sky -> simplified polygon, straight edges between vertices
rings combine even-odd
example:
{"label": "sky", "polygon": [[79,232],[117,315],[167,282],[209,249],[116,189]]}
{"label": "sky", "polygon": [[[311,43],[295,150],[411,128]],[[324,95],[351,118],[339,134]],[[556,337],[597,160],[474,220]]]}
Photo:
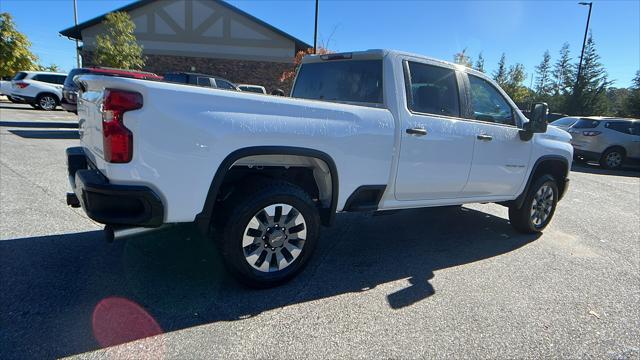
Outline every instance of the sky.
{"label": "sky", "polygon": [[[493,72],[502,53],[506,53],[507,64],[523,63],[528,76],[525,85],[529,86],[534,67],[541,62],[544,51],[549,50],[554,62],[563,43],[569,42],[572,56],[576,62],[580,54],[589,7],[579,5],[577,1],[465,1],[319,0],[318,42],[335,51],[350,51],[380,48],[404,50],[452,62],[454,54],[465,48],[474,61],[482,51],[487,71]],[[635,74],[640,68],[640,0],[616,1],[594,1],[590,25],[599,55],[616,87],[629,87]],[[73,25],[73,0],[1,0],[0,11],[11,13],[19,30],[26,34],[32,43],[32,50],[45,66],[54,63],[68,71],[75,66],[74,42],[58,35],[59,31]],[[314,0],[229,0],[233,5],[308,43],[313,45]],[[133,2],[120,0],[78,0],[79,23]]]}

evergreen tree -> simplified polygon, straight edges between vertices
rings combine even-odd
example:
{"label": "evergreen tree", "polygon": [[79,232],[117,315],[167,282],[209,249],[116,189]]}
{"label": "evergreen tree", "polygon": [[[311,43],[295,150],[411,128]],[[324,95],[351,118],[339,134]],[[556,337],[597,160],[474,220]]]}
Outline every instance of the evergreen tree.
{"label": "evergreen tree", "polygon": [[26,36],[17,30],[10,13],[0,13],[0,78],[13,77],[17,72],[22,71],[36,69],[37,58],[30,50],[31,43]]}
{"label": "evergreen tree", "polygon": [[624,116],[628,116],[638,118],[640,118],[640,70],[638,70],[633,80],[632,85],[629,89],[629,94],[625,100],[623,107]]}
{"label": "evergreen tree", "polygon": [[454,54],[454,63],[459,64],[469,68],[472,68],[472,63],[473,65],[472,59],[466,54],[467,48],[465,48],[460,52]]}
{"label": "evergreen tree", "polygon": [[503,53],[498,64],[498,69],[494,72],[493,77],[493,78],[502,88],[507,82],[508,76],[507,72],[506,59],[505,53]]}
{"label": "evergreen tree", "polygon": [[577,80],[571,100],[570,110],[572,114],[581,115],[594,115],[607,113],[608,107],[608,103],[606,95],[606,90],[612,82],[608,80],[608,76],[606,70],[600,62],[600,58],[597,52],[593,38],[590,32],[585,47],[581,72]]}
{"label": "evergreen tree", "polygon": [[560,57],[554,65],[552,76],[555,87],[554,90],[554,94],[559,94],[566,95],[571,93],[575,82],[574,75],[574,70],[571,61],[570,52],[568,43],[564,43],[560,51]]}
{"label": "evergreen tree", "polygon": [[142,48],[137,42],[134,34],[135,26],[127,12],[115,12],[107,14],[104,24],[105,29],[104,34],[96,36],[96,46],[94,60],[96,65],[127,69],[142,69],[145,63],[145,59],[142,54]]}
{"label": "evergreen tree", "polygon": [[553,83],[551,77],[551,58],[548,50],[543,54],[543,59],[539,65],[535,67],[536,75],[534,88],[537,96],[541,99],[546,99],[552,92],[553,87]]}
{"label": "evergreen tree", "polygon": [[523,85],[523,83],[526,77],[526,73],[523,64],[518,63],[510,67],[507,73],[507,78],[505,83],[502,87],[516,104],[520,107],[524,107],[526,101],[529,97],[530,93],[528,88]]}
{"label": "evergreen tree", "polygon": [[484,58],[481,51],[478,56],[478,58],[475,63],[474,69],[476,70],[484,73],[485,71],[485,70],[484,66],[485,62]]}

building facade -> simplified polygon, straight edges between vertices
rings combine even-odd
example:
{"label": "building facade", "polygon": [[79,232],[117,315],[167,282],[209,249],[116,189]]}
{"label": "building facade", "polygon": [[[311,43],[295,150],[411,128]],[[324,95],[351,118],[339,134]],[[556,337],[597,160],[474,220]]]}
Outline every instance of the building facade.
{"label": "building facade", "polygon": [[[128,12],[136,26],[135,35],[147,59],[144,70],[160,74],[177,71],[199,72],[222,77],[237,83],[247,83],[265,86],[269,90],[277,88],[289,89],[289,83],[279,82],[283,72],[292,68],[294,55],[297,51],[309,48],[308,44],[223,1],[215,0],[142,0],[116,10]],[[59,32],[64,36],[71,38],[82,40],[82,52],[83,66],[95,65],[92,54],[95,48],[96,36],[104,32],[104,15]]]}

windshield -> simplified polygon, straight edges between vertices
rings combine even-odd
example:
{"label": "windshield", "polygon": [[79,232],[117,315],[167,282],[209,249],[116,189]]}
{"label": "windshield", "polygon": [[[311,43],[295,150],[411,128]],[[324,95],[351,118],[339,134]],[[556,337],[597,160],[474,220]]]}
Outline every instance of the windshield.
{"label": "windshield", "polygon": [[576,122],[576,119],[574,118],[566,117],[554,121],[550,124],[552,125],[559,126],[570,126]]}
{"label": "windshield", "polygon": [[586,119],[580,119],[576,121],[576,122],[572,127],[572,128],[585,129],[591,128],[595,128],[599,125],[599,121],[598,120]]}
{"label": "windshield", "polygon": [[319,100],[371,104],[383,104],[382,77],[382,60],[349,60],[347,61],[333,61],[303,64],[300,68],[291,97]]}

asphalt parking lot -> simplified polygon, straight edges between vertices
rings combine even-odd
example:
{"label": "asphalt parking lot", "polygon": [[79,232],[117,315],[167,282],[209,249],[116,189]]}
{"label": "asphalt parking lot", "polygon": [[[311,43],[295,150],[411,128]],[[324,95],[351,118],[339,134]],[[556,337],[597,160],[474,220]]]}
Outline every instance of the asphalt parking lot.
{"label": "asphalt parking lot", "polygon": [[540,236],[525,236],[515,233],[507,221],[507,208],[492,204],[440,209],[419,209],[379,216],[367,214],[339,214],[336,226],[324,229],[319,247],[308,268],[292,282],[274,289],[258,291],[244,288],[228,277],[212,243],[187,226],[112,244],[104,242],[101,226],[88,219],[81,210],[66,207],[64,196],[68,189],[64,149],[77,143],[76,116],[58,110],[50,113],[0,101],[0,359],[49,358],[76,355],[85,358],[427,358],[640,358],[640,174],[637,170],[605,171],[590,165],[573,167],[570,189],[549,228]]}

